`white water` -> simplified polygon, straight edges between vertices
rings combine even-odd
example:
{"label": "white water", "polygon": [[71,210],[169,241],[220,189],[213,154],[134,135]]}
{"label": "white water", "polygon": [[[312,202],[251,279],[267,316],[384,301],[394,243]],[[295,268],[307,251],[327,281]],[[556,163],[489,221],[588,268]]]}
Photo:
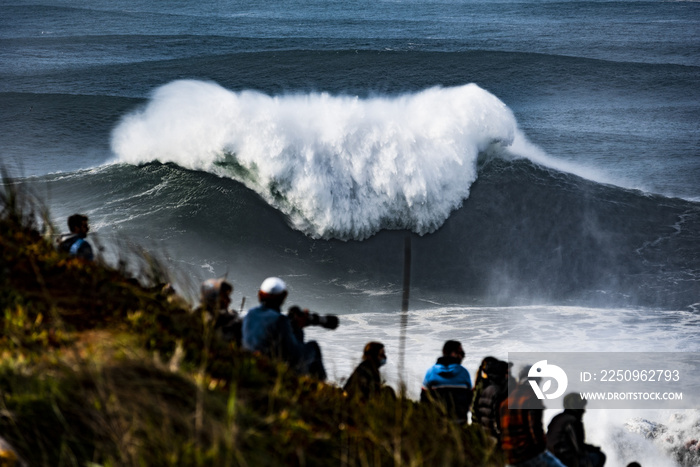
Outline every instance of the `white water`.
{"label": "white water", "polygon": [[119,163],[172,162],[189,169],[206,171],[236,179],[255,191],[270,204],[285,213],[294,227],[315,238],[365,239],[383,229],[408,229],[420,234],[432,233],[468,198],[471,186],[477,177],[477,161],[480,154],[487,153],[503,157],[525,157],[538,164],[600,182],[627,185],[595,169],[553,157],[529,141],[521,131],[511,110],[496,97],[474,84],[448,88],[436,87],[400,96],[363,98],[316,93],[270,96],[254,91],[233,92],[211,82],[186,80],[173,82],[156,89],[146,106],[124,117],[112,134],[112,149]]}
{"label": "white water", "polygon": [[[118,162],[137,164],[151,161],[172,162],[186,168],[208,171],[238,179],[257,192],[272,205],[286,213],[295,227],[314,237],[363,239],[383,228],[404,228],[422,234],[436,230],[468,196],[471,184],[477,179],[477,156],[495,144],[510,145],[517,136],[517,125],[512,112],[496,97],[473,84],[450,88],[431,88],[418,93],[392,97],[360,98],[317,94],[272,97],[256,92],[232,92],[212,83],[193,81],[177,81],[157,89],[146,107],[125,117],[113,132],[112,147]],[[232,166],[237,162],[248,174],[237,173]]]}

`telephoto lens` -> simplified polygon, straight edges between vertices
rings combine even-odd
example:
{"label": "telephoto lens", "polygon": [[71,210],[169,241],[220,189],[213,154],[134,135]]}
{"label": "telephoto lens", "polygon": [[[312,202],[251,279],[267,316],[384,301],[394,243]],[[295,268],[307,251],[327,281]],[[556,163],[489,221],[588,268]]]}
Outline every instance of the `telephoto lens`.
{"label": "telephoto lens", "polygon": [[320,326],[324,328],[333,330],[337,328],[339,324],[339,318],[334,315],[320,315],[316,313],[311,313],[307,310],[303,310],[296,305],[289,308],[288,313],[289,318],[293,320],[293,324],[299,327],[310,326]]}
{"label": "telephoto lens", "polygon": [[339,319],[337,316],[329,314],[327,315],[321,315],[314,313],[310,313],[310,324],[320,326],[327,329],[336,329],[339,324]]}

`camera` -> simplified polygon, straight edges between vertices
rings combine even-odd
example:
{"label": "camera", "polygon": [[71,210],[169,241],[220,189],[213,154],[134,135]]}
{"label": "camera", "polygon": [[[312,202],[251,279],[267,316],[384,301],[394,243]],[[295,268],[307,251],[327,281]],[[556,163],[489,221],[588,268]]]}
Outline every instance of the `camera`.
{"label": "camera", "polygon": [[316,313],[309,313],[309,325],[320,326],[327,329],[336,329],[339,324],[339,318],[336,316],[331,314],[325,315],[320,315]]}
{"label": "camera", "polygon": [[324,328],[333,330],[337,328],[339,324],[339,318],[335,315],[330,314],[326,315],[320,315],[316,313],[309,312],[308,310],[302,310],[297,306],[293,306],[288,309],[288,317],[294,321],[298,320],[303,321],[305,325],[316,326],[320,326]]}

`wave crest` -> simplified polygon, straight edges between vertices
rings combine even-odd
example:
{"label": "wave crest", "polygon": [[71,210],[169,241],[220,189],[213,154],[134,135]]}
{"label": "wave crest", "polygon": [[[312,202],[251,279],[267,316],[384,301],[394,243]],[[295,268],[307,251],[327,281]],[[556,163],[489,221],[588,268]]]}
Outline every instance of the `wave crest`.
{"label": "wave crest", "polygon": [[157,89],[146,106],[124,117],[112,133],[112,149],[120,163],[138,164],[154,161],[173,162],[185,168],[207,171],[239,180],[288,216],[294,227],[315,238],[363,239],[383,229],[409,229],[421,235],[436,230],[469,195],[470,187],[477,177],[477,156],[493,145],[510,146],[518,132],[514,115],[499,99],[474,84],[447,88],[437,87],[401,96],[363,98],[316,93],[270,96],[254,91],[233,92],[213,83],[197,81],[175,81]]}

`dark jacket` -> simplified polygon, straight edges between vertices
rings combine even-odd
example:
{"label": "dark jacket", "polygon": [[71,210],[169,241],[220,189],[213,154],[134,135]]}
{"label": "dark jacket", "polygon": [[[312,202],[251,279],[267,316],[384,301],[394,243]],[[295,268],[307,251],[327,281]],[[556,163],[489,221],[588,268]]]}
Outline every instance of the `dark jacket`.
{"label": "dark jacket", "polygon": [[583,467],[603,465],[605,460],[605,456],[597,447],[585,444],[585,432],[582,418],[584,411],[576,409],[565,409],[563,412],[555,416],[551,421],[548,427],[547,436],[547,448],[568,467]]}
{"label": "dark jacket", "polygon": [[365,400],[380,394],[382,390],[381,376],[378,367],[374,361],[368,359],[361,362],[356,368],[348,379],[343,388],[350,398],[359,397]]}
{"label": "dark jacket", "polygon": [[516,385],[514,378],[510,374],[510,366],[508,362],[499,360],[493,357],[486,357],[477,371],[476,381],[474,387],[474,396],[472,408],[472,422],[481,425],[492,437],[500,438],[500,405],[507,397],[510,389],[514,389]]}
{"label": "dark jacket", "polygon": [[500,416],[499,412],[500,404],[507,398],[508,392],[508,385],[506,380],[502,379],[498,381],[493,379],[481,379],[476,385],[474,389],[474,395],[472,409],[472,422],[476,424],[480,424],[490,435],[496,438],[500,438]]}
{"label": "dark jacket", "polygon": [[242,322],[237,313],[225,312],[226,311],[217,313],[214,329],[223,339],[230,342],[234,342],[239,346],[241,345],[242,333]]}
{"label": "dark jacket", "polygon": [[85,259],[91,261],[95,258],[93,252],[91,245],[83,238],[76,234],[69,234],[61,237],[58,249],[70,255]]}
{"label": "dark jacket", "polygon": [[199,305],[194,311],[197,314],[206,313],[210,318],[214,320],[214,331],[218,337],[228,342],[235,342],[240,347],[242,343],[242,321],[236,311],[221,310],[217,311],[213,311],[208,307]]}
{"label": "dark jacket", "polygon": [[426,402],[432,399],[443,404],[450,415],[457,420],[466,421],[472,398],[472,388],[470,375],[466,369],[460,364],[460,360],[454,357],[444,356],[438,359],[435,365],[428,370],[425,376],[421,393],[421,401]]}
{"label": "dark jacket", "polygon": [[[544,407],[542,403],[536,396],[532,388],[527,381],[522,381],[513,391],[505,401],[501,403],[500,410],[501,446],[505,453],[509,464],[516,464],[524,462],[537,456],[546,450],[546,438],[542,421]],[[538,407],[529,409],[509,409],[509,407],[520,407],[525,406],[532,407]]]}

